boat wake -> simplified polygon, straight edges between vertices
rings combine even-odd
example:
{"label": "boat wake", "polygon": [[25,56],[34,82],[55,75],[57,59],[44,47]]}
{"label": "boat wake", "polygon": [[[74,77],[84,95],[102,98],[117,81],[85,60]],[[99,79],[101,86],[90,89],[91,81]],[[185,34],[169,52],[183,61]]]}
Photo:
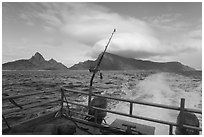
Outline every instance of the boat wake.
{"label": "boat wake", "polygon": [[[181,98],[185,98],[185,107],[190,108],[202,109],[201,102],[202,98],[201,93],[201,81],[197,82],[196,82],[189,78],[174,74],[164,73],[157,73],[159,74],[155,74],[151,75],[144,80],[135,85],[135,87],[131,90],[127,88],[126,87],[126,82],[123,86],[123,91],[124,89],[126,93],[127,94],[123,96],[123,98],[135,100],[168,105],[175,106],[179,106],[180,104],[180,100]],[[179,112],[177,111],[159,108],[140,105],[135,104],[133,108],[133,115],[137,115],[151,118],[161,120],[172,122],[175,122]],[[155,134],[159,134],[163,135],[168,133],[169,126],[167,125],[159,124],[142,120],[129,118],[123,116],[119,116],[109,113],[108,113],[107,117],[106,122],[111,123],[117,118],[134,121],[135,122],[148,125],[153,126],[157,129],[155,129]],[[125,113],[129,113],[129,103],[119,102],[114,109],[116,111]],[[192,84],[193,82],[194,87],[190,86],[185,88],[181,88],[179,85],[184,84],[190,84],[188,83]],[[188,91],[190,87],[192,91]],[[201,116],[199,116],[200,121],[201,120]],[[182,87],[185,87],[185,85],[182,85]]]}

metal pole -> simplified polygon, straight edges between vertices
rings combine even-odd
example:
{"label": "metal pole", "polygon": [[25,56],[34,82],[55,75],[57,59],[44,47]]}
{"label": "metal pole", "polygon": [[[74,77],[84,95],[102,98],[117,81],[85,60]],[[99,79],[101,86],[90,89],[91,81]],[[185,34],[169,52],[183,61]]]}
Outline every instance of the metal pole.
{"label": "metal pole", "polygon": [[129,114],[132,115],[133,108],[133,104],[134,103],[130,102],[130,110]]}
{"label": "metal pole", "polygon": [[179,127],[182,128],[183,126],[183,119],[185,106],[185,98],[181,98],[180,107],[180,120]]}
{"label": "metal pole", "polygon": [[89,91],[88,104],[88,110],[92,109],[91,108],[91,102],[92,90],[93,80],[95,76],[95,75],[97,72],[101,62],[102,62],[103,57],[111,40],[113,36],[113,35],[116,31],[116,29],[114,29],[112,33],[110,38],[109,39],[107,44],[101,56],[101,58],[99,58],[99,60],[95,68],[94,69],[93,74],[90,81]]}
{"label": "metal pole", "polygon": [[173,126],[171,125],[169,125],[169,135],[174,135],[172,134],[173,130]]}
{"label": "metal pole", "polygon": [[64,96],[64,92],[62,88],[60,89],[61,93],[61,107],[60,112],[62,116],[63,113],[63,108]]}

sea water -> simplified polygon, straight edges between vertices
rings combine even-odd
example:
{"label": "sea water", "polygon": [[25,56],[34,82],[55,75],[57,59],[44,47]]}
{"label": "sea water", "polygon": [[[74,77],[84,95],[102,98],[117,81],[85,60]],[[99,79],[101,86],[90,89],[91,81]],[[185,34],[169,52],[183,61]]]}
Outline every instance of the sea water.
{"label": "sea water", "polygon": [[[189,108],[202,109],[202,79],[182,76],[174,73],[152,73],[144,71],[102,71],[103,75],[103,79],[98,75],[95,76],[93,86],[93,92],[116,97],[130,99],[138,101],[145,101],[145,102],[162,104],[174,106],[180,106],[180,98],[185,98],[185,107]],[[60,98],[60,86],[88,92],[90,81],[92,74],[87,71],[69,71],[65,72],[51,71],[3,71],[2,82],[2,92],[11,95],[16,95],[25,94],[42,91],[50,91],[50,94],[45,94],[36,96],[21,100],[16,100],[18,103],[23,104],[31,102],[45,101]],[[176,122],[176,119],[179,112],[171,110],[134,104],[133,107],[133,115],[143,116],[145,117],[172,122]],[[53,105],[36,108],[37,109],[12,114],[8,115],[9,122],[17,123],[19,119],[24,120],[38,116],[47,112],[56,110]],[[169,127],[165,125],[155,123],[137,119],[134,119],[108,113],[106,119],[107,123],[110,124],[117,118],[148,125],[156,127],[155,134],[168,134]],[[127,103],[116,101],[108,101],[108,109],[129,114],[129,103]],[[80,103],[87,104],[87,97],[76,94],[70,94],[71,99],[75,101],[80,101]],[[12,109],[15,107],[8,103],[3,102],[2,106],[3,110]],[[201,124],[202,115],[197,115]]]}
{"label": "sea water", "polygon": [[[129,90],[124,83],[123,87],[127,94],[123,96],[125,98],[140,101],[169,105],[174,106],[179,106],[181,98],[185,98],[185,107],[187,108],[202,109],[202,96],[201,81],[197,80],[187,77],[175,74],[167,73],[159,73],[151,75],[144,80],[138,82],[132,90]],[[175,123],[179,112],[172,110],[153,107],[148,107],[141,105],[134,105],[133,110],[133,115],[136,115],[156,119],[166,121],[173,122]],[[121,116],[117,116],[113,114],[109,113],[106,120],[111,123],[117,118],[123,119],[128,121],[135,122],[148,125],[155,127],[155,134],[163,135],[168,134],[169,126],[162,124],[155,123],[142,120],[134,119]],[[125,112],[129,113],[129,103],[120,102],[114,109],[116,111]],[[197,114],[200,122],[200,126],[202,126],[202,120],[201,122],[202,116]]]}

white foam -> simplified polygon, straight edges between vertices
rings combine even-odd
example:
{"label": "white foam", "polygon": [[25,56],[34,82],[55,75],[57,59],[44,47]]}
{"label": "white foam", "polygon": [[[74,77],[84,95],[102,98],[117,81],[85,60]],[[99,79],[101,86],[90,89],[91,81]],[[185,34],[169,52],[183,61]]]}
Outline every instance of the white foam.
{"label": "white foam", "polygon": [[[123,98],[139,100],[148,102],[152,103],[156,103],[168,105],[179,106],[180,104],[180,99],[185,97],[186,101],[186,107],[191,108],[198,108],[199,104],[200,104],[202,99],[201,94],[201,92],[185,92],[185,90],[178,87],[174,85],[172,89],[172,82],[174,82],[173,85],[175,83],[176,75],[172,75],[165,73],[161,73],[159,74],[155,74],[138,83],[133,90],[129,90],[126,86],[128,84],[124,83],[123,86],[123,90],[126,90],[126,94]],[[157,108],[153,107],[147,107],[140,105],[134,105],[133,112],[134,115],[138,115],[151,118],[167,121],[174,122],[176,122],[176,119],[179,112],[170,110]],[[141,123],[149,125],[156,127],[155,134],[159,134],[161,135],[168,134],[168,129],[169,127],[164,125],[137,119],[131,119],[131,121],[134,121],[138,123]],[[129,104],[123,102],[119,102],[114,109],[116,111],[127,113],[129,112]],[[107,120],[109,124],[117,118],[121,118],[127,120],[131,118],[129,118],[108,113]],[[201,86],[199,86],[195,88],[201,88]],[[180,81],[177,80],[177,82],[182,82],[182,80]],[[199,91],[202,89],[195,89]],[[184,78],[186,77],[181,77]]]}

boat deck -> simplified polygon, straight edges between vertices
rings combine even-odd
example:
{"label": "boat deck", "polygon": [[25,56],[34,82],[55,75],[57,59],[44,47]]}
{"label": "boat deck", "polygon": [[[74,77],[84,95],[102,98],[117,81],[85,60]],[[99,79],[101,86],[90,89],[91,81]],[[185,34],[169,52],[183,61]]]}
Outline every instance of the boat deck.
{"label": "boat deck", "polygon": [[84,132],[87,130],[83,130],[81,129],[76,127],[73,121],[69,119],[62,116],[56,117],[54,117],[55,113],[52,113],[45,115],[38,118],[35,118],[22,123],[16,126],[12,127],[12,129],[11,130],[7,129],[3,130],[3,134],[16,134],[20,135],[24,134],[29,135],[49,135],[54,133],[53,129],[46,130],[46,129],[43,130],[43,129],[40,131],[35,129],[43,128],[46,128],[47,124],[48,125],[58,126],[63,124],[64,125],[75,126],[76,128],[76,133],[75,131],[74,135],[89,135],[93,133],[93,134],[100,135],[101,133],[99,128],[92,126],[87,125],[80,122],[76,122],[79,127],[86,129],[88,129],[88,132]]}
{"label": "boat deck", "polygon": [[[102,134],[101,133],[99,128],[87,125],[82,123],[76,122],[78,126],[84,128],[84,129],[88,129],[88,132],[84,132],[86,131],[76,127],[76,133],[75,131],[74,135],[90,135],[90,133],[98,135]],[[75,126],[74,122],[68,119],[63,117],[58,117],[60,118],[56,118],[52,120],[40,123],[38,124],[41,125],[53,124],[57,126],[63,124],[61,123],[66,124],[67,124],[71,126]]]}
{"label": "boat deck", "polygon": [[[133,127],[136,127],[136,129],[133,129],[131,134],[139,134],[135,131],[139,131],[142,134],[149,135],[153,135],[154,133],[155,128],[150,126],[144,125],[139,124],[122,120],[121,119],[117,119],[109,126],[101,125],[83,120],[78,119],[74,118],[70,118],[62,116],[55,117],[55,113],[51,113],[40,117],[29,120],[19,125],[15,126],[10,130],[4,130],[3,134],[7,134],[14,135],[12,134],[19,135],[44,135],[57,134],[54,130],[56,129],[52,127],[57,127],[61,125],[67,125],[70,127],[76,127],[76,131],[75,131],[74,135],[100,135],[104,134],[109,135],[128,134],[126,131],[128,128],[122,125],[126,124],[124,125],[129,125]],[[68,129],[69,131],[69,128],[65,129],[67,130]]]}

